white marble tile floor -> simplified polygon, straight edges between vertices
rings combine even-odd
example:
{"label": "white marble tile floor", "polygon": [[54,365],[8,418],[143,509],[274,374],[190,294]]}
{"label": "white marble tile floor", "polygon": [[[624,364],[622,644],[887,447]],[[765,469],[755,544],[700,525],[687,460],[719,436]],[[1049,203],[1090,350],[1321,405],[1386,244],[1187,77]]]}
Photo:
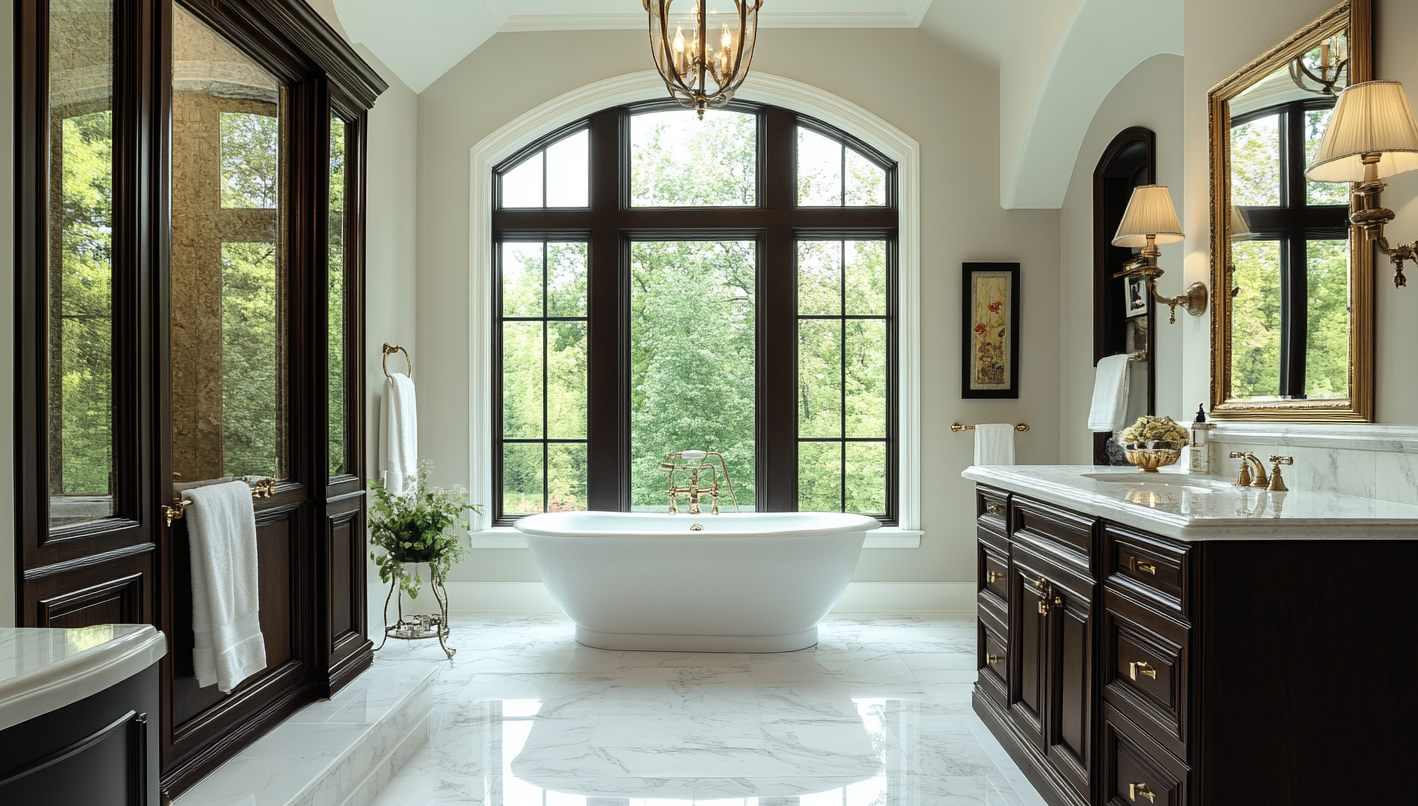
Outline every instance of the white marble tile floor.
{"label": "white marble tile floor", "polygon": [[[561,615],[454,615],[452,644],[459,652],[434,681],[430,738],[374,801],[375,806],[692,806],[1041,806],[1043,801],[970,709],[976,624],[961,616],[831,616],[821,625],[819,646],[796,653],[754,655],[599,651],[575,644],[573,625]],[[377,664],[441,660],[436,644],[386,646]]]}

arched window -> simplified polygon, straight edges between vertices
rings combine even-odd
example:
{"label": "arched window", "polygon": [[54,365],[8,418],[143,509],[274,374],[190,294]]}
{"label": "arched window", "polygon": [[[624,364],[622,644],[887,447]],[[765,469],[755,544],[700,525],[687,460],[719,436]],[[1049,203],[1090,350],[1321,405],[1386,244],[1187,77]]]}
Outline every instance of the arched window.
{"label": "arched window", "polygon": [[615,107],[571,124],[506,159],[494,169],[492,226],[491,433],[493,521],[502,524],[533,512],[579,509],[664,511],[668,503],[662,457],[669,451],[697,449],[723,452],[741,509],[861,512],[898,523],[897,327],[897,165],[846,133],[786,109],[738,103],[699,122],[691,112],[658,103]]}

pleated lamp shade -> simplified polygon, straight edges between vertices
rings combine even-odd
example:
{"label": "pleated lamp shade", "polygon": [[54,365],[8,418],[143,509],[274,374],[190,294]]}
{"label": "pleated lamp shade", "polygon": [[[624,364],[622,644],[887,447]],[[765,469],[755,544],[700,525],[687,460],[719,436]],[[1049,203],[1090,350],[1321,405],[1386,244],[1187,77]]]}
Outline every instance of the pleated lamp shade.
{"label": "pleated lamp shade", "polygon": [[1182,241],[1184,236],[1167,187],[1158,185],[1148,185],[1135,188],[1118,231],[1112,243],[1121,247],[1146,247],[1148,235],[1154,236],[1158,245]]}
{"label": "pleated lamp shade", "polygon": [[1401,84],[1395,81],[1372,81],[1351,85],[1342,92],[1331,115],[1326,132],[1306,174],[1311,181],[1332,183],[1361,182],[1366,178],[1362,160],[1363,154],[1378,152],[1384,154],[1376,167],[1380,179],[1418,169],[1418,126]]}

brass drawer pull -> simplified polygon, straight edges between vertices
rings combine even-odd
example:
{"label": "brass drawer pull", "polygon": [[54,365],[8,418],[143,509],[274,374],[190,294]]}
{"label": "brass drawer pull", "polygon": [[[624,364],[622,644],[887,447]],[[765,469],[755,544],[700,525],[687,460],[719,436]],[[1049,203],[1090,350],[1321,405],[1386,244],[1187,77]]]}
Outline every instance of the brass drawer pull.
{"label": "brass drawer pull", "polygon": [[1004,656],[992,654],[986,654],[986,660],[988,665],[995,665],[1004,662]]}
{"label": "brass drawer pull", "polygon": [[1129,667],[1130,675],[1132,680],[1137,680],[1139,674],[1155,680],[1157,676],[1157,670],[1149,665],[1147,662],[1130,662]]}
{"label": "brass drawer pull", "polygon": [[991,570],[986,570],[985,577],[987,584],[992,584],[1005,578],[1005,574]]}
{"label": "brass drawer pull", "polygon": [[1146,783],[1129,783],[1129,796],[1131,800],[1135,802],[1139,796],[1144,797],[1150,802],[1155,802],[1156,794],[1150,789]]}
{"label": "brass drawer pull", "polygon": [[1135,573],[1141,572],[1156,575],[1157,571],[1157,567],[1154,563],[1147,561],[1138,559],[1134,557],[1129,557],[1129,563]]}
{"label": "brass drawer pull", "polygon": [[997,504],[987,504],[984,511],[988,514],[1002,517],[1004,514],[1004,507]]}

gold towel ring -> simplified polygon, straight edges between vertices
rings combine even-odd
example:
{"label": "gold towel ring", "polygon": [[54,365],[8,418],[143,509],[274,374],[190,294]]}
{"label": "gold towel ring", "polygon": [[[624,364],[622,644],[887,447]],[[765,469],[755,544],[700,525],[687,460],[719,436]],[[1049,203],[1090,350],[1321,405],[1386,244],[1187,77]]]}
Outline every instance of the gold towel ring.
{"label": "gold towel ring", "polygon": [[408,352],[401,346],[384,343],[382,348],[383,356],[382,364],[384,374],[390,378],[387,366],[387,360],[390,355],[396,353],[403,353],[408,366],[408,377],[412,379],[413,372],[412,361]]}

